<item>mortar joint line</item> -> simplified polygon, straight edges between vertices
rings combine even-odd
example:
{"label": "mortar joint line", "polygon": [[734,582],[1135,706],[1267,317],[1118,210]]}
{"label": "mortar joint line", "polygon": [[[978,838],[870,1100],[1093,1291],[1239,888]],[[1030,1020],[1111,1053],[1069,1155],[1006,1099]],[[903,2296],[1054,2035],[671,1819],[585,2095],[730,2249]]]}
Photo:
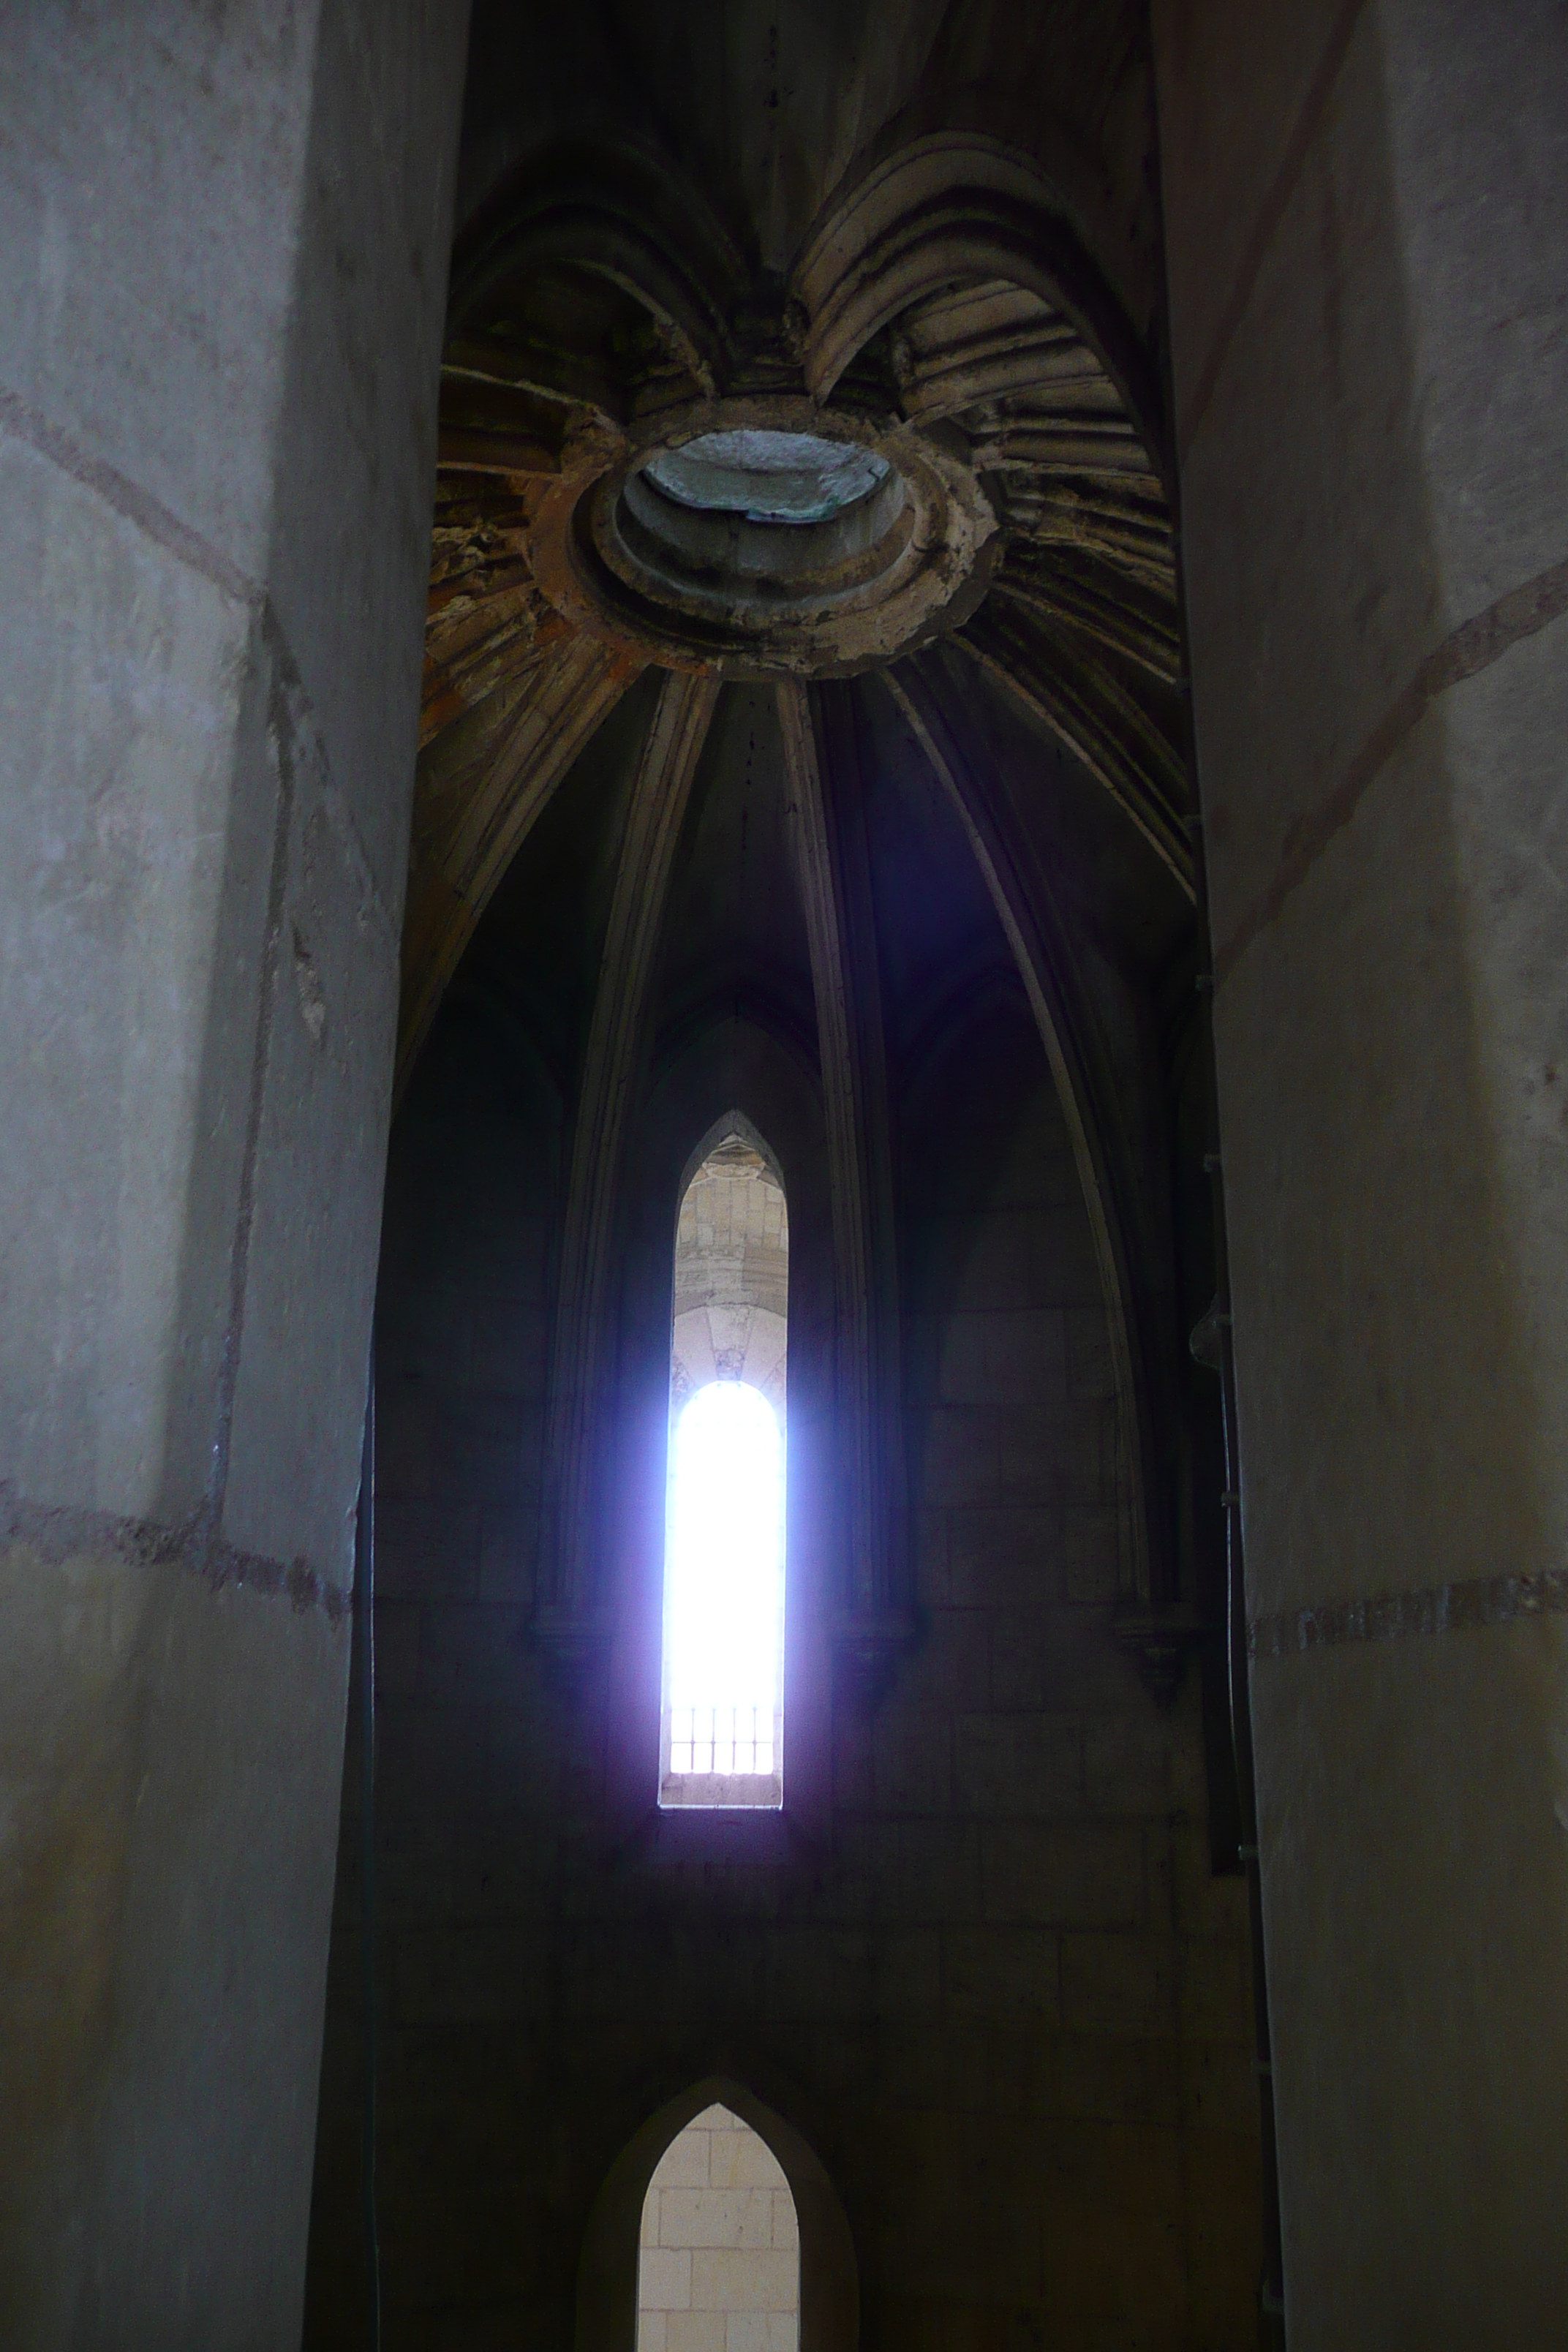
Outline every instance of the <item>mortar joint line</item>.
{"label": "mortar joint line", "polygon": [[1342,778],[1316,810],[1297,819],[1288,832],[1286,848],[1272,881],[1253,901],[1214,956],[1214,987],[1221,988],[1259,934],[1272,924],[1334,838],[1350,823],[1365,794],[1435,703],[1452,688],[1485,672],[1516,646],[1540,633],[1568,610],[1568,559],[1544,569],[1455,627],[1420,664],[1349,763]]}
{"label": "mortar joint line", "polygon": [[219,1533],[227,1483],[233,1410],[237,1381],[260,1139],[289,868],[289,841],[295,801],[296,748],[307,738],[321,773],[324,800],[345,835],[361,889],[372,900],[390,934],[396,930],[352,814],[333,784],[327,748],[296,657],[269,592],[205,536],[110,462],[85,452],[68,433],[10,388],[0,386],[0,428],[103,503],[147,539],[246,611],[271,661],[267,727],[277,765],[277,789],[265,930],[237,1207],[230,1249],[229,1300],[219,1367],[217,1405],[205,1498],[191,1527],[214,1561],[226,1549]]}
{"label": "mortar joint line", "polygon": [[1309,151],[1320,127],[1366,0],[1345,0],[1327,39],[1311,82],[1289,136],[1277,170],[1256,215],[1253,230],[1178,434],[1178,459],[1184,465],[1213,396],[1235,337],[1246,315],[1274,237],[1296,189]]}
{"label": "mortar joint line", "polygon": [[1309,1605],[1299,1610],[1249,1620],[1247,1652],[1252,1661],[1305,1654],[1310,1650],[1508,1624],[1524,1619],[1568,1613],[1568,1570],[1551,1570],[1530,1573],[1501,1573],[1394,1593]]}
{"label": "mortar joint line", "polygon": [[0,1479],[0,1544],[32,1548],[51,1567],[84,1552],[107,1553],[138,1570],[173,1566],[199,1578],[214,1591],[237,1584],[265,1595],[286,1594],[296,1614],[319,1610],[334,1630],[348,1613],[350,1597],[301,1554],[289,1560],[243,1550],[214,1536],[205,1507],[179,1523],[115,1513],[88,1506],[43,1504],[25,1498],[13,1479]]}
{"label": "mortar joint line", "polygon": [[135,529],[142,537],[250,614],[288,687],[298,700],[303,723],[298,730],[313,738],[322,778],[322,797],[345,836],[360,886],[389,932],[395,937],[398,928],[360,835],[357,822],[334,782],[321,730],[288,635],[269,591],[199,530],[184,520],[161,499],[108,461],[84,451],[70,434],[11,389],[0,386],[0,431],[31,450]]}

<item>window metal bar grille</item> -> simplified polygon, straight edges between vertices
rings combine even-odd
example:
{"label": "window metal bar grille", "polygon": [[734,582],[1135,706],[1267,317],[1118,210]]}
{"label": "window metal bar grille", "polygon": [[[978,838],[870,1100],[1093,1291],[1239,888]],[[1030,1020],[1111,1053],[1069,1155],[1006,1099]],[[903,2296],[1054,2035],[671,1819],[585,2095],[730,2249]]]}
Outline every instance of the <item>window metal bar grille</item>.
{"label": "window metal bar grille", "polygon": [[776,1770],[777,1711],[761,1706],[679,1706],[671,1709],[668,1769],[673,1776],[703,1775],[771,1775]]}

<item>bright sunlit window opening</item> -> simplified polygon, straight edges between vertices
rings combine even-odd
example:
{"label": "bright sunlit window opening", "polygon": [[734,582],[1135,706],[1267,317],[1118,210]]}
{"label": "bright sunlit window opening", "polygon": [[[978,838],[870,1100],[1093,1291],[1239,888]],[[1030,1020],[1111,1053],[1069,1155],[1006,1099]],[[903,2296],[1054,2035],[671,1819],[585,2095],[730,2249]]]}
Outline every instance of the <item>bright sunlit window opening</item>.
{"label": "bright sunlit window opening", "polygon": [[738,1132],[726,1135],[699,1165],[683,1197],[677,1236],[671,1370],[671,1419],[666,1543],[660,1803],[667,1807],[780,1807],[783,1783],[783,1658],[785,1570],[784,1378],[787,1279],[787,1220],[782,1186],[757,1142]]}
{"label": "bright sunlit window opening", "polygon": [[682,1411],[676,1428],[670,1488],[668,1569],[668,1752],[666,1780],[710,1782],[709,1789],[684,1792],[684,1802],[757,1804],[779,1803],[779,1691],[783,1601],[783,1444],[773,1411],[756,1388],[723,1380],[700,1389]]}

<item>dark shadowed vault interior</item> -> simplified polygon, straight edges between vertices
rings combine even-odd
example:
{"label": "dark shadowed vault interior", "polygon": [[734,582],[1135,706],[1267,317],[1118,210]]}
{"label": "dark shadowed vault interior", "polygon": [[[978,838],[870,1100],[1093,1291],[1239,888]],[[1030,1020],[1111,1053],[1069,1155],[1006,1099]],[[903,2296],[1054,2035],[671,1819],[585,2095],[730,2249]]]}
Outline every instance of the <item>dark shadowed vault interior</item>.
{"label": "dark shadowed vault interior", "polygon": [[[398,1076],[376,1319],[375,2172],[386,2342],[565,2345],[579,2329],[595,2201],[650,2114],[720,2076],[787,2119],[841,2200],[865,2343],[1242,2345],[1256,2340],[1263,2206],[1248,1923],[1226,1680],[1219,1382],[1186,1349],[1216,1280],[1204,1156],[1212,1140],[1150,180],[1148,61],[1134,14],[1098,8],[1043,37],[1015,12],[693,13],[672,21],[588,10],[525,45],[505,9],[474,20],[446,355]],[[782,1810],[762,1777],[675,1809],[659,1717],[678,1225],[694,1163],[727,1134],[787,1199],[787,1444]],[[365,2324],[363,1689],[352,1706],[312,2217],[306,2341],[345,2343]],[[1029,127],[1063,79],[1097,136],[1083,231],[1066,226]],[[666,2352],[725,2352],[724,2319],[671,2309]],[[602,2340],[631,2352],[637,2313],[624,2263]],[[804,2352],[831,2333],[805,2282]]]}

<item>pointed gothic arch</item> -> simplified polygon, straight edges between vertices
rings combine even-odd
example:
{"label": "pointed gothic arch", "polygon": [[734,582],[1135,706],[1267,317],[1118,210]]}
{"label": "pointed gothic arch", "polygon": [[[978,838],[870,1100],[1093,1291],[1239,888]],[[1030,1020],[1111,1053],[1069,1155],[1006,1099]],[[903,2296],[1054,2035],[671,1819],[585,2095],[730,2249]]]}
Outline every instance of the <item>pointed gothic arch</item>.
{"label": "pointed gothic arch", "polygon": [[800,2352],[857,2352],[859,2329],[858,2264],[848,2221],[829,2173],[802,2131],[733,2076],[714,2073],[694,2082],[647,2116],[612,2163],[588,2217],[579,2263],[574,2352],[634,2352],[637,2334],[639,2235],[645,2200],[656,2169],[670,2144],[692,2120],[716,2103],[727,2107],[759,2135],[778,2162],[794,2201],[800,2241]]}

